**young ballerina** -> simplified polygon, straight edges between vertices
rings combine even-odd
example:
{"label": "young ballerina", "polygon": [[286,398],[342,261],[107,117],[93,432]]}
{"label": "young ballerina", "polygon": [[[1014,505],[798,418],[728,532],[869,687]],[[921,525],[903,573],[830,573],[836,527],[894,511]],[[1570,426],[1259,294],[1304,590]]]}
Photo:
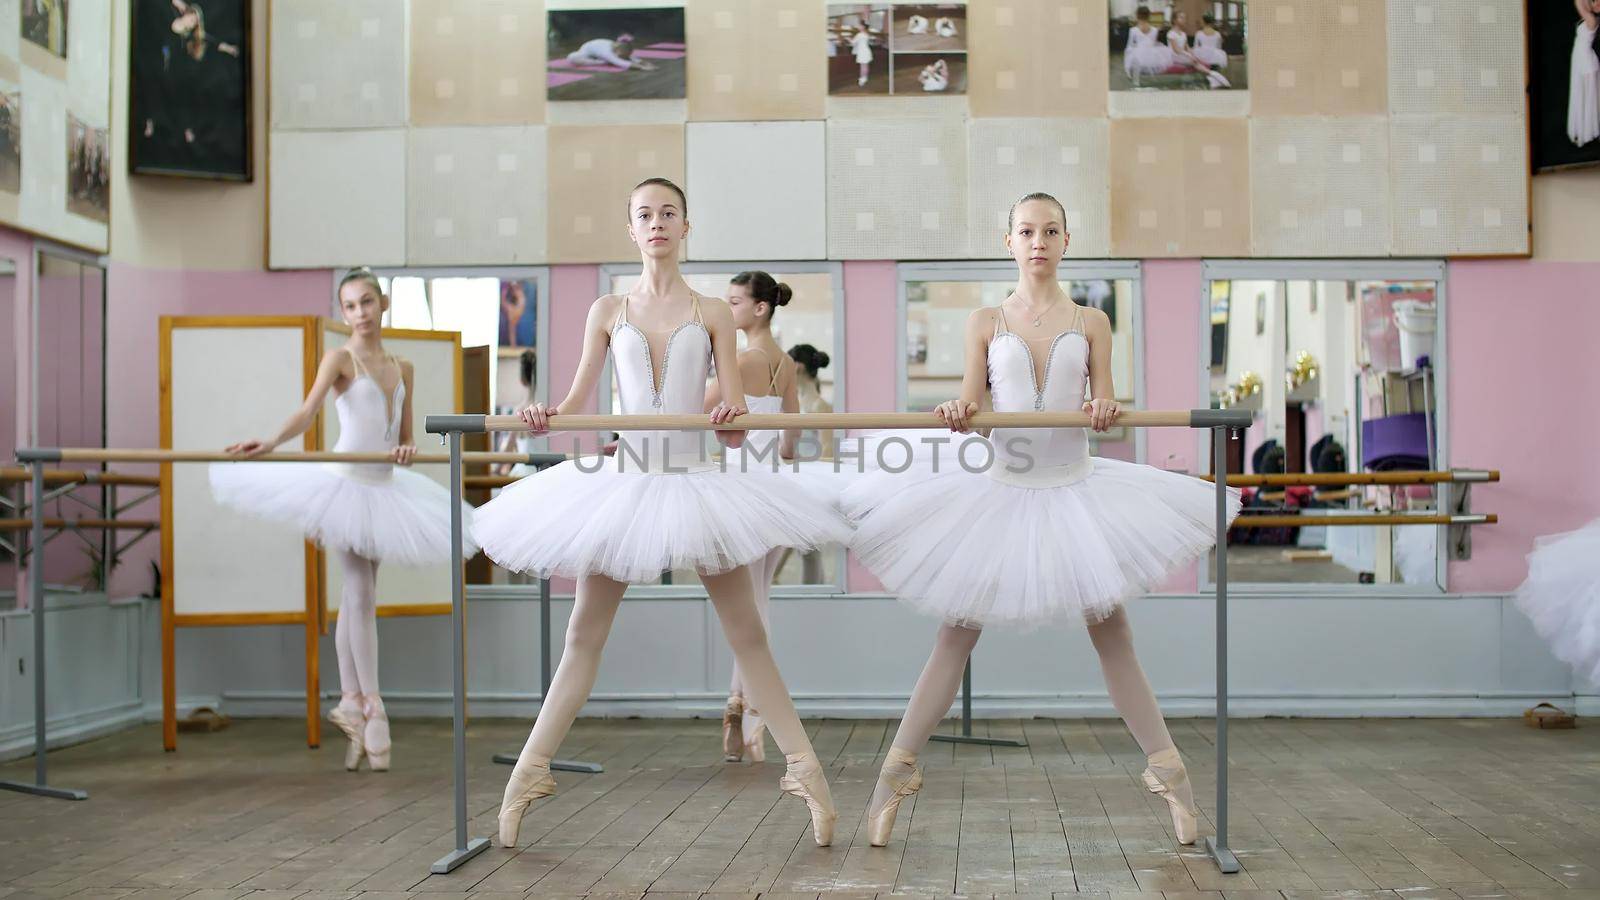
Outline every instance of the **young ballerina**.
{"label": "young ballerina", "polygon": [[1208,85],[1213,89],[1231,87],[1230,83],[1221,73],[1214,70],[1191,50],[1188,45],[1187,22],[1186,14],[1179,10],[1174,16],[1172,25],[1168,32],[1167,43],[1172,52],[1174,63],[1180,66],[1186,66],[1202,73],[1207,77]]}
{"label": "young ballerina", "polygon": [[[211,487],[217,502],[247,514],[295,526],[335,556],[342,570],[343,586],[335,636],[342,699],[327,715],[349,739],[345,762],[347,770],[356,771],[364,757],[373,771],[387,771],[392,758],[389,725],[379,686],[375,580],[380,562],[412,566],[437,564],[451,558],[449,490],[422,475],[385,464],[218,463],[209,469]],[[331,390],[341,430],[335,451],[388,453],[394,465],[408,466],[417,451],[413,441],[412,364],[383,350],[380,319],[390,304],[371,269],[357,268],[344,275],[337,291],[342,314],[352,333],[346,344],[325,354],[305,401],[272,438],[243,441],[225,449],[243,459],[261,455],[302,434],[313,422]]]}
{"label": "young ballerina", "polygon": [[[746,335],[746,349],[739,353],[740,379],[745,387],[744,406],[752,413],[796,413],[800,411],[796,365],[782,350],[772,333],[772,322],[777,309],[788,304],[794,291],[765,272],[748,271],[737,274],[730,282],[728,304],[736,328]],[[741,671],[735,662],[723,720],[724,761],[735,762],[748,755],[753,762],[764,761],[764,726],[758,712],[746,702]],[[748,454],[760,453],[759,457],[747,455],[746,465],[771,467],[770,456],[775,450],[778,460],[794,460],[800,435],[799,429],[748,431],[742,449]],[[788,547],[776,547],[749,566],[758,607],[765,627],[770,627],[769,604],[771,584]],[[722,400],[719,382],[707,386],[705,409],[714,409]]]}
{"label": "young ballerina", "polygon": [[1600,57],[1595,53],[1594,44],[1600,12],[1600,0],[1574,0],[1579,17],[1571,59],[1567,127],[1568,139],[1575,145],[1581,147],[1600,137]]}
{"label": "young ballerina", "polygon": [[581,45],[579,49],[567,55],[567,62],[577,66],[613,66],[625,69],[653,70],[656,66],[645,59],[634,56],[634,40],[632,34],[621,34],[616,39],[598,38],[590,40]]}
{"label": "young ballerina", "polygon": [[1227,53],[1222,48],[1223,34],[1215,28],[1215,18],[1208,13],[1202,15],[1202,29],[1194,35],[1193,54],[1202,62],[1214,69],[1225,69],[1229,62]]}
{"label": "young ballerina", "polygon": [[[829,366],[831,360],[830,355],[809,344],[800,344],[790,348],[789,355],[797,364],[796,379],[801,413],[830,413],[834,411],[832,405],[822,396],[819,377],[820,370]],[[807,429],[801,433],[801,440],[817,450],[824,459],[836,457],[832,429],[813,430]]]}
{"label": "young ballerina", "polygon": [[[746,472],[705,460],[702,431],[625,432],[614,458],[566,462],[525,478],[479,509],[474,534],[489,556],[509,570],[577,578],[576,601],[553,682],[505,790],[499,820],[501,845],[514,847],[522,816],[532,801],[555,793],[548,765],[596,681],[602,648],[628,584],[653,580],[664,570],[690,568],[699,573],[731,647],[748,694],[789,763],[780,788],[807,801],[817,845],[830,844],[836,815],[827,782],[768,647],[750,569],[776,547],[814,548],[848,538],[848,526],[833,507],[789,477],[754,467]],[[628,197],[629,233],[642,254],[643,272],[631,293],[601,297],[590,307],[579,368],[567,397],[554,408],[536,402],[521,413],[533,434],[546,434],[550,419],[582,408],[592,395],[609,352],[623,414],[703,414],[704,391],[713,358],[723,396],[742,399],[744,392],[733,316],[727,304],[692,292],[678,269],[679,247],[689,231],[684,192],[666,179],[648,179]],[[723,424],[746,411],[742,403],[721,402],[709,414],[710,423]],[[718,432],[718,438],[732,450],[742,445],[743,432]]]}
{"label": "young ballerina", "polygon": [[1159,42],[1159,31],[1150,23],[1150,9],[1144,5],[1136,8],[1134,27],[1130,29],[1124,55],[1125,73],[1137,84],[1140,76],[1163,73],[1172,67],[1174,60],[1171,48]]}
{"label": "young ballerina", "polygon": [[[1177,839],[1185,845],[1196,840],[1197,816],[1187,776],[1137,658],[1122,604],[1205,552],[1214,542],[1214,492],[1204,481],[1142,465],[1091,457],[1083,429],[997,429],[978,449],[992,446],[993,466],[972,472],[949,456],[937,466],[868,473],[845,490],[842,504],[858,529],[851,545],[862,562],[905,603],[945,618],[895,737],[867,810],[870,844],[887,845],[899,804],[923,784],[916,757],[951,706],[981,627],[993,624],[1035,624],[1061,615],[1085,620],[1115,706],[1148,758],[1144,784],[1169,802]],[[1105,313],[1073,304],[1057,283],[1057,269],[1068,243],[1061,204],[1047,194],[1029,194],[1013,206],[1005,244],[1020,269],[1016,289],[999,307],[974,310],[965,333],[965,369],[960,398],[940,405],[935,414],[954,431],[965,433],[986,389],[997,412],[1085,411],[1098,432],[1111,426],[1120,414],[1111,379],[1111,329]],[[968,464],[981,469],[984,456],[967,451]]]}
{"label": "young ballerina", "polygon": [[870,35],[867,28],[863,23],[857,30],[850,40],[854,56],[859,68],[858,86],[865,86],[868,80],[870,72],[870,66],[874,59]]}

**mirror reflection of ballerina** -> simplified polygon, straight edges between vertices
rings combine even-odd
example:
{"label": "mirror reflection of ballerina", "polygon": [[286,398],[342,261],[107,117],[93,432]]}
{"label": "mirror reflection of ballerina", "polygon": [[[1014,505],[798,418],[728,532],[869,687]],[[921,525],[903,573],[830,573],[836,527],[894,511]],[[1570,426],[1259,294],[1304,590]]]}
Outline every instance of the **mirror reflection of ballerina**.
{"label": "mirror reflection of ballerina", "polygon": [[1567,123],[1567,134],[1573,145],[1582,147],[1600,137],[1600,58],[1596,55],[1594,44],[1597,28],[1597,18],[1600,14],[1600,0],[1574,0],[1580,19],[1578,24],[1572,53]]}

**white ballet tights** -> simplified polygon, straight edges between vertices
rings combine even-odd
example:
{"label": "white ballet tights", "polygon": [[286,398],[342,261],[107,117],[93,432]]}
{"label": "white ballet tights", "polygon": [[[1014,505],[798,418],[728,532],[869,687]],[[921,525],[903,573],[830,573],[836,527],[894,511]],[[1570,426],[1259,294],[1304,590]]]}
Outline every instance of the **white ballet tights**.
{"label": "white ballet tights", "polygon": [[335,632],[335,641],[344,705],[362,706],[362,698],[375,701],[380,695],[378,672],[378,643],[376,621],[376,585],[378,562],[345,550],[337,551],[343,578],[341,601]]}
{"label": "white ballet tights", "polygon": [[[771,585],[785,553],[786,548],[773,548],[765,558],[749,565],[756,605],[764,628],[770,631],[770,593]],[[753,708],[747,708],[742,719],[742,730],[744,743],[749,744],[761,739],[761,730],[764,726],[759,713]],[[729,695],[744,697],[744,682],[736,659],[733,668]]]}
{"label": "white ballet tights", "polygon": [[[1156,700],[1134,650],[1131,627],[1122,608],[1100,622],[1088,625],[1088,632],[1098,656],[1110,698],[1146,757],[1175,747]],[[978,629],[946,624],[940,627],[933,650],[917,682],[892,746],[916,757],[949,711],[960,687],[964,667],[981,633]],[[871,813],[877,811],[893,789],[881,776],[868,809]],[[909,774],[911,763],[887,762],[884,767],[885,774]],[[1181,786],[1185,806],[1194,807],[1186,780]],[[1170,784],[1173,772],[1157,772]]]}
{"label": "white ballet tights", "polygon": [[[549,690],[513,773],[546,763],[554,756],[594,686],[602,651],[627,585],[601,575],[591,574],[579,579],[563,652]],[[809,753],[813,750],[772,656],[756,601],[749,567],[742,566],[724,573],[701,576],[740,669],[746,692],[762,713],[777,745],[787,755]]]}

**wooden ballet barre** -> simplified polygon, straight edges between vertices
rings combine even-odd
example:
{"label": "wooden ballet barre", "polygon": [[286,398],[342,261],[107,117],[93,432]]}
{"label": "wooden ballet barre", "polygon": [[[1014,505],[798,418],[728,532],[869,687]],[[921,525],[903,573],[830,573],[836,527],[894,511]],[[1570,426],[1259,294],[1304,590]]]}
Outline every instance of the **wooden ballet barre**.
{"label": "wooden ballet barre", "polygon": [[[1282,486],[1417,485],[1452,483],[1487,483],[1500,481],[1500,470],[1482,470],[1461,469],[1441,471],[1409,471],[1350,473],[1284,473],[1248,475],[1228,475],[1227,482],[1228,486],[1244,487]],[[1198,477],[1211,482],[1212,476],[1207,474]]]}
{"label": "wooden ballet barre", "polygon": [[1497,514],[1424,514],[1416,515],[1394,514],[1367,514],[1346,516],[1278,514],[1253,515],[1246,513],[1234,518],[1231,528],[1255,528],[1312,526],[1437,525],[1460,526],[1498,524]]}
{"label": "wooden ballet barre", "polygon": [[[74,483],[135,486],[159,488],[160,484],[159,476],[134,475],[125,473],[65,470],[46,470],[44,477],[46,486],[55,486]],[[19,467],[0,467],[0,482],[27,482],[31,480],[31,475],[27,469]]]}
{"label": "wooden ballet barre", "polygon": [[[32,448],[18,451],[18,459],[28,462],[101,462],[187,463],[202,462],[325,462],[363,464],[390,463],[390,454],[370,452],[300,451],[277,451],[254,457],[237,456],[213,450],[119,449],[79,448]],[[538,453],[490,452],[475,451],[461,454],[465,463],[516,463],[539,464],[552,454]],[[451,461],[447,454],[433,453],[417,453],[413,458],[413,464],[447,464]]]}
{"label": "wooden ballet barre", "polygon": [[[712,425],[706,414],[626,415],[573,414],[552,416],[549,420],[549,432],[698,430],[865,429],[917,429],[940,430],[948,427],[928,412],[866,413],[745,414],[726,424]],[[1250,410],[1131,410],[1121,413],[1113,424],[1128,427],[1247,428],[1252,423]],[[1063,427],[1082,428],[1091,425],[1090,415],[1080,412],[1042,412],[1010,413],[980,412],[970,418],[971,429]],[[425,430],[430,433],[459,432],[466,433],[527,431],[527,426],[518,416],[454,415],[426,415]]]}
{"label": "wooden ballet barre", "polygon": [[[44,528],[67,528],[83,530],[151,530],[160,528],[160,522],[156,520],[94,519],[88,518],[70,519],[48,518],[43,521]],[[9,518],[0,520],[0,531],[23,531],[29,529],[34,521],[30,518]]]}

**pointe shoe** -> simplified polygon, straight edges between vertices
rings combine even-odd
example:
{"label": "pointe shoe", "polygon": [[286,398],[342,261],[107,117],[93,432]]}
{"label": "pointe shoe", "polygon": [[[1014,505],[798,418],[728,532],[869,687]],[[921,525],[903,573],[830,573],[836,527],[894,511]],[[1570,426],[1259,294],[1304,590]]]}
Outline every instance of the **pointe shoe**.
{"label": "pointe shoe", "polygon": [[[1184,805],[1178,790],[1188,785],[1187,773],[1176,749],[1170,748],[1149,757],[1150,767],[1146,768],[1142,774],[1143,781],[1149,790],[1167,801],[1171,814],[1175,833],[1180,844],[1191,845],[1196,842],[1198,835],[1198,810]],[[1164,777],[1156,774],[1157,767],[1163,770]]]}
{"label": "pointe shoe", "polygon": [[818,846],[825,847],[831,844],[837,815],[822,767],[813,752],[786,755],[788,766],[786,773],[780,780],[780,787],[784,792],[799,797],[805,801],[811,813],[814,839]]}
{"label": "pointe shoe", "polygon": [[745,709],[743,698],[736,695],[728,697],[722,721],[724,762],[737,762],[742,759],[744,750],[743,733],[743,717]]}
{"label": "pointe shoe", "polygon": [[373,772],[389,771],[392,746],[390,737],[389,722],[381,700],[374,698],[368,701],[366,711],[366,723],[363,733],[363,742],[368,762]]}
{"label": "pointe shoe", "polygon": [[957,29],[952,19],[948,17],[941,17],[936,20],[935,27],[935,31],[938,36],[948,38],[956,36]]}
{"label": "pointe shoe", "polygon": [[[886,760],[886,768],[880,772],[879,783],[890,788],[891,793],[880,810],[874,814],[869,811],[868,818],[869,844],[874,847],[883,847],[889,844],[899,805],[903,800],[919,791],[923,783],[923,773],[921,767],[916,765],[916,755],[892,747]],[[887,770],[887,763],[900,763],[914,767],[910,773],[891,772]]]}
{"label": "pointe shoe", "polygon": [[929,21],[926,17],[914,14],[908,20],[908,33],[913,34],[926,34],[929,26]]}
{"label": "pointe shoe", "polygon": [[747,708],[744,720],[744,727],[746,732],[743,738],[743,749],[744,753],[752,763],[763,763],[765,759],[765,727],[761,720],[757,711]]}
{"label": "pointe shoe", "polygon": [[524,768],[520,767],[515,769],[506,787],[501,808],[498,816],[500,845],[506,848],[515,848],[523,814],[534,800],[555,794],[556,786],[547,761]]}
{"label": "pointe shoe", "polygon": [[328,720],[337,726],[348,740],[344,763],[347,771],[357,771],[361,760],[366,754],[364,740],[364,733],[367,722],[360,708],[345,706],[342,702],[330,710],[327,716]]}
{"label": "pointe shoe", "polygon": [[1231,88],[1231,83],[1220,73],[1214,70],[1207,73],[1208,82],[1212,89],[1227,88]]}

